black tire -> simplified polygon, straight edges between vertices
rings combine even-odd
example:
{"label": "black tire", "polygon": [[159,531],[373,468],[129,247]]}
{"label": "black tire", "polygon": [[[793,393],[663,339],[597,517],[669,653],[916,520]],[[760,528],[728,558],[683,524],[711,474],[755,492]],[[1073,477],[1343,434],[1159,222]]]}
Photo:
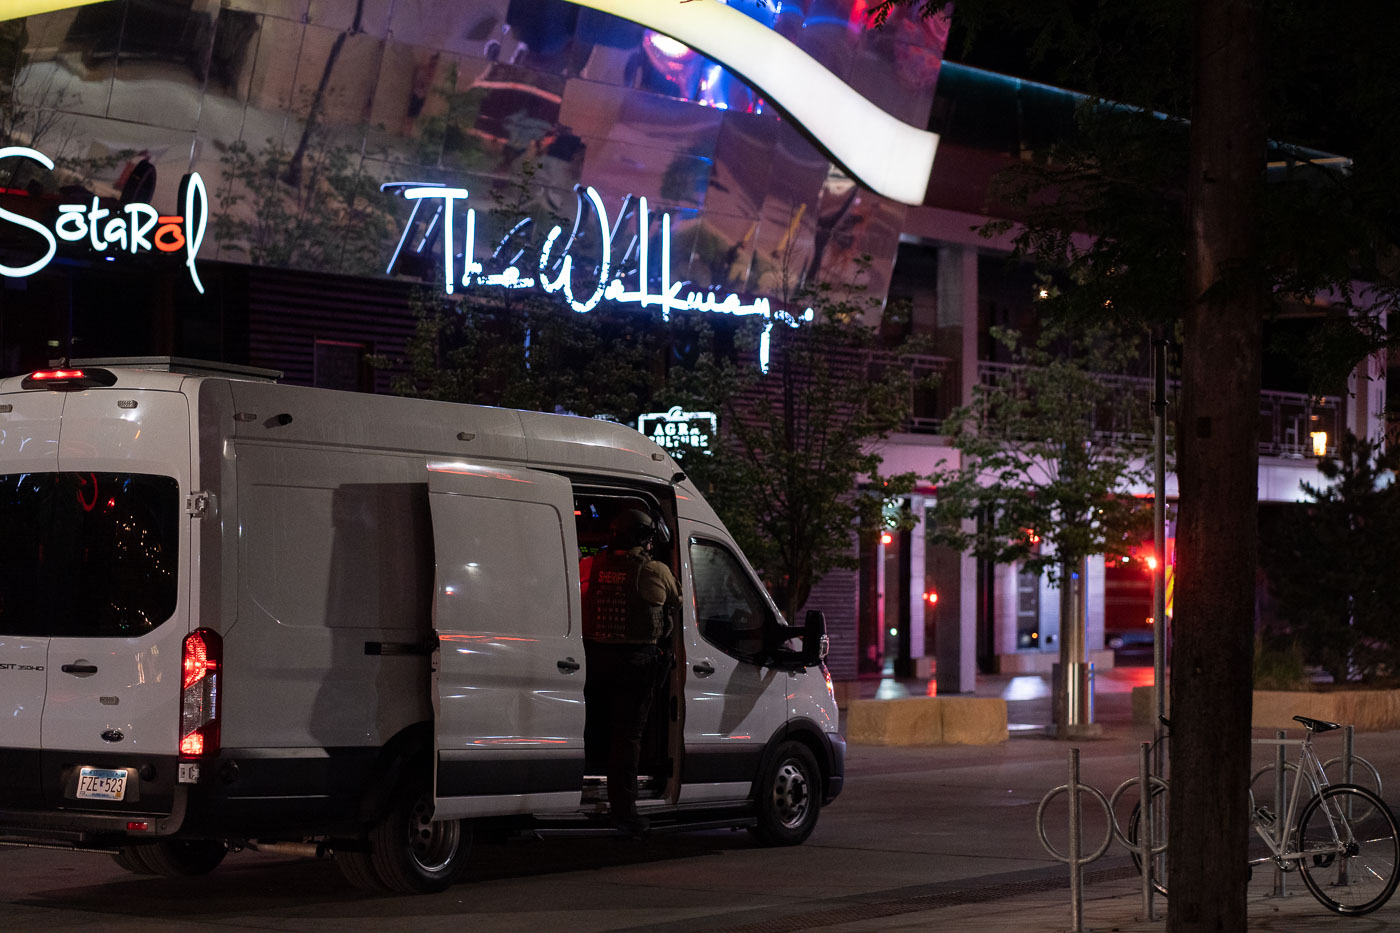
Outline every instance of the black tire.
{"label": "black tire", "polygon": [[144,875],[151,875],[156,873],[146,864],[136,847],[123,847],[117,852],[113,854],[113,860],[121,868],[132,873]]}
{"label": "black tire", "polygon": [[369,832],[369,856],[374,876],[391,892],[401,894],[436,893],[459,881],[464,872],[471,846],[471,824],[461,820],[432,821],[433,803],[431,794],[422,783],[401,785],[388,812]]}
{"label": "black tire", "polygon": [[[1153,888],[1164,897],[1168,894],[1166,881],[1167,865],[1166,851],[1152,856],[1153,863],[1152,880]],[[1127,838],[1134,845],[1138,844],[1141,819],[1141,801],[1132,808],[1128,824]],[[1166,806],[1160,806],[1154,813],[1159,817],[1153,828],[1153,834],[1156,838],[1153,842],[1154,849],[1167,839],[1167,829],[1165,816]],[[1166,788],[1153,786],[1151,800],[1165,803]],[[1134,848],[1130,850],[1134,866],[1140,875],[1142,869],[1141,854]]]}
{"label": "black tire", "polygon": [[800,742],[789,741],[780,745],[755,788],[757,824],[753,828],[753,833],[763,845],[776,846],[798,845],[810,836],[818,821],[822,796],[821,774],[812,752]]}
{"label": "black tire", "polygon": [[1298,849],[1305,854],[1300,863],[1303,882],[1322,905],[1339,914],[1357,916],[1374,911],[1388,901],[1400,880],[1400,827],[1384,802],[1364,788],[1351,785],[1336,785],[1325,789],[1310,800],[1303,810],[1298,825]]}
{"label": "black tire", "polygon": [[388,885],[381,880],[374,869],[372,856],[369,852],[345,848],[337,848],[334,852],[334,861],[344,877],[355,887],[368,893],[381,894],[392,893]]}
{"label": "black tire", "polygon": [[220,840],[163,840],[153,844],[130,847],[126,850],[132,859],[144,863],[148,873],[168,877],[192,877],[209,873],[221,863],[226,854],[227,848]]}

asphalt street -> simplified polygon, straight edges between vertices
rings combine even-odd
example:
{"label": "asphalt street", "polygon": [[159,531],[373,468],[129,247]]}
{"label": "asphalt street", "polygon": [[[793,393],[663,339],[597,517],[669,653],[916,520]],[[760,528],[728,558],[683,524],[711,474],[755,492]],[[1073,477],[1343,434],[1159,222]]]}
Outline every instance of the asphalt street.
{"label": "asphalt street", "polygon": [[[414,898],[372,897],[349,886],[332,863],[245,852],[233,854],[209,877],[176,880],[129,875],[105,855],[0,847],[0,931],[378,930],[595,931],[616,930],[690,933],[703,931],[886,930],[1071,930],[1067,867],[1050,858],[1036,836],[1035,811],[1044,793],[1066,779],[1069,746],[1037,731],[1049,710],[1041,678],[988,679],[979,691],[1007,694],[1012,720],[1022,725],[1005,744],[988,747],[883,748],[851,746],[846,792],[827,810],[807,844],[783,849],[761,848],[745,832],[724,830],[654,837],[638,842],[609,838],[564,838],[477,845],[471,879],[439,895]],[[1129,670],[1099,675],[1098,711],[1105,737],[1079,742],[1082,779],[1106,792],[1136,772],[1139,743],[1151,737],[1147,727],[1130,724],[1127,691],[1144,673]],[[1086,869],[1084,930],[1163,930],[1143,917],[1139,883],[1124,849],[1116,847]],[[1251,930],[1315,930],[1337,923],[1353,931],[1400,928],[1400,900],[1361,920],[1329,916],[1293,879],[1288,897],[1272,897],[1271,880],[1261,874],[1251,885]],[[1400,774],[1400,732],[1358,734],[1356,749],[1388,774]],[[1065,811],[1051,808],[1052,841],[1064,849]],[[1101,839],[1106,826],[1100,813],[1086,817],[1085,836]],[[1331,755],[1341,741],[1323,738],[1318,746]]]}

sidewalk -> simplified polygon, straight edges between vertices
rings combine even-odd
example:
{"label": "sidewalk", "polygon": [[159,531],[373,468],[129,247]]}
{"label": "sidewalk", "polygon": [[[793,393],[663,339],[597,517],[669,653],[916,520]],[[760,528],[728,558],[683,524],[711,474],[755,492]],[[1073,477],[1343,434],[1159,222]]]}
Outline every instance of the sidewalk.
{"label": "sidewalk", "polygon": [[[968,878],[961,882],[908,891],[902,899],[852,904],[847,918],[829,912],[818,924],[815,917],[804,919],[814,927],[834,931],[946,930],[979,933],[1032,933],[1072,931],[1068,865],[1000,877]],[[1081,930],[1105,933],[1160,933],[1166,929],[1167,899],[1153,893],[1153,920],[1145,919],[1141,880],[1121,848],[1115,844],[1104,858],[1085,866]],[[1273,895],[1274,872],[1262,869],[1251,882],[1248,895],[1249,931],[1312,931],[1343,927],[1353,933],[1400,930],[1400,895],[1373,914],[1361,918],[1343,917],[1329,912],[1310,895],[1297,874],[1286,875],[1284,897]],[[1051,722],[1050,677],[1033,675],[1007,676],[979,675],[977,696],[999,696],[1007,701],[1011,744],[1042,741]],[[1131,689],[1151,682],[1151,668],[1117,668],[1098,672],[1095,688],[1095,720],[1106,727],[1103,740],[1052,744],[1065,750],[1082,744],[1087,755],[1092,747],[1143,739],[1151,733],[1145,726],[1131,726]],[[926,695],[927,685],[921,681],[864,681],[859,695],[867,699]],[[764,933],[805,929],[803,917],[790,917],[794,925],[762,923]],[[1045,777],[1045,789],[1063,781],[1059,765]],[[1387,750],[1395,745],[1393,733],[1385,739],[1373,734],[1357,741],[1382,741]]]}
{"label": "sidewalk", "polygon": [[[998,899],[871,918],[822,929],[844,933],[863,931],[915,931],[940,930],[985,933],[1034,933],[1072,931],[1068,885],[1054,889],[1010,891]],[[1277,933],[1300,933],[1337,928],[1360,933],[1397,929],[1397,911],[1390,903],[1371,915],[1357,918],[1339,916],[1324,909],[1293,876],[1288,893],[1280,899],[1269,892],[1269,883],[1251,883],[1248,906],[1249,930]],[[1154,896],[1154,921],[1145,921],[1139,880],[1134,876],[1086,884],[1084,891],[1082,931],[1098,933],[1160,933],[1165,929],[1167,902],[1159,896]],[[1123,870],[1101,874],[1127,874]]]}

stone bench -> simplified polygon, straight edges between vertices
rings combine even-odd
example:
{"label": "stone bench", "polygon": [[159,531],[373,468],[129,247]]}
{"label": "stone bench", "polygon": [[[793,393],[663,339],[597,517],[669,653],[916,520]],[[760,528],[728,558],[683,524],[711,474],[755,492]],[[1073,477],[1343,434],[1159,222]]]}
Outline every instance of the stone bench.
{"label": "stone bench", "polygon": [[858,744],[894,746],[965,745],[990,745],[1007,741],[1007,702],[999,698],[950,696],[884,700],[864,699],[850,701],[843,722],[843,731],[848,741]]}

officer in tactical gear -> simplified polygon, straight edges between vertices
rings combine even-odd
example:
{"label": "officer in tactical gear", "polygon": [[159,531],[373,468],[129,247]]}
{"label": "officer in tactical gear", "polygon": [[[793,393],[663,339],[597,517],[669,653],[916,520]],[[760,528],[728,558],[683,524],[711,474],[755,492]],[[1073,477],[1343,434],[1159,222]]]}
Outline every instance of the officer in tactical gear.
{"label": "officer in tactical gear", "polygon": [[609,813],[614,825],[629,835],[642,835],[649,823],[637,813],[637,775],[643,734],[656,687],[671,662],[667,647],[680,607],[680,589],[669,567],[649,553],[658,528],[652,516],[639,509],[627,509],[612,521],[613,544],[587,562],[583,582],[583,637],[587,663],[585,747],[589,763],[595,766],[605,759]]}

